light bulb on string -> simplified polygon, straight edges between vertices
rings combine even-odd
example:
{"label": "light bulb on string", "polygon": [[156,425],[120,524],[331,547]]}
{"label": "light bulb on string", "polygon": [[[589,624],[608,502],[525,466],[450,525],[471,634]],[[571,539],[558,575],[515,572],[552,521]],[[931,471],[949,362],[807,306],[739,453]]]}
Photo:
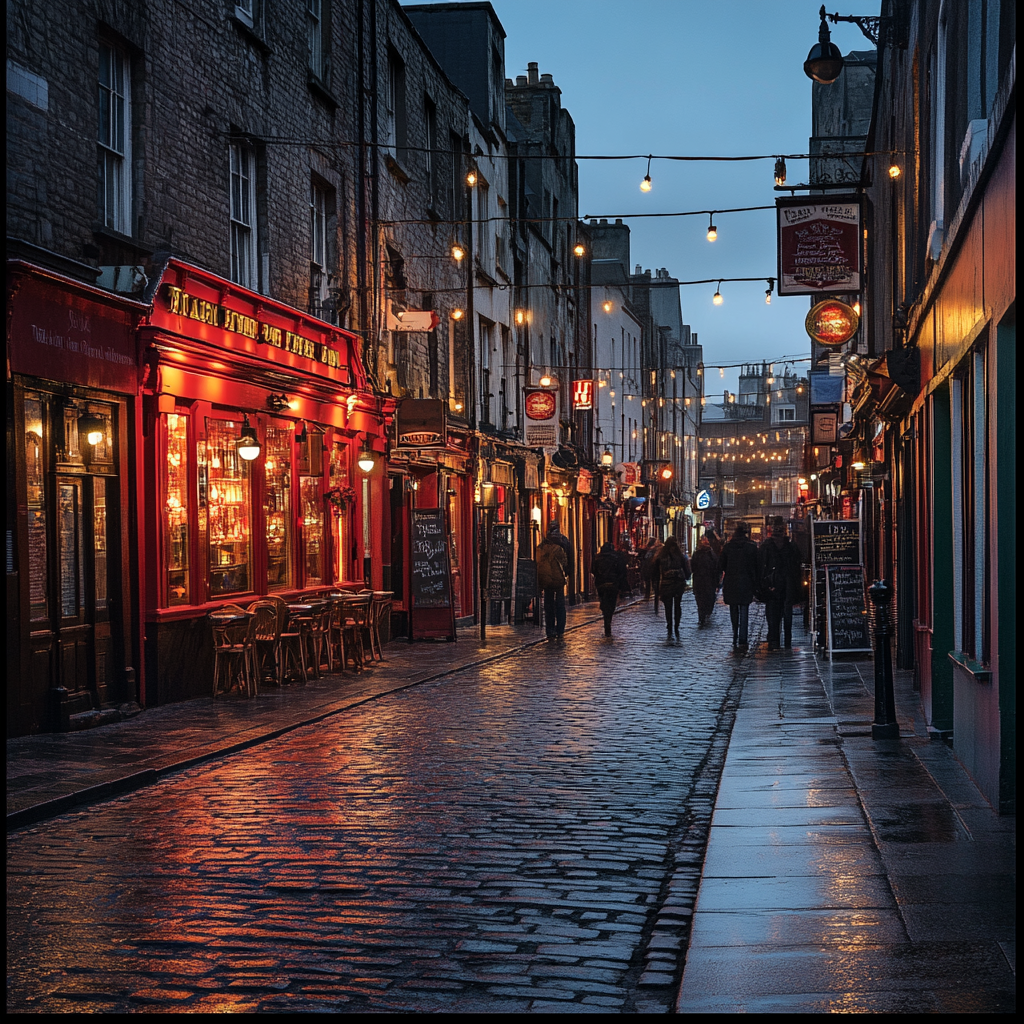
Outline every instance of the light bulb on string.
{"label": "light bulb on string", "polygon": [[650,154],[648,160],[647,172],[640,185],[640,190],[643,192],[650,192],[652,188],[652,183],[650,173],[650,166],[652,158]]}
{"label": "light bulb on string", "polygon": [[765,280],[768,286],[765,293],[765,303],[771,305],[771,299],[775,284],[775,278],[770,278]]}
{"label": "light bulb on string", "polygon": [[776,185],[783,186],[786,181],[786,165],[784,157],[781,156],[776,159],[774,170],[774,178]]}
{"label": "light bulb on string", "polygon": [[723,304],[724,300],[720,292],[721,281],[719,281],[718,286],[714,294],[713,299],[713,304],[719,306]]}
{"label": "light bulb on string", "polygon": [[713,219],[714,215],[712,212],[709,216],[709,226],[706,234],[707,240],[712,242],[717,239],[717,230]]}

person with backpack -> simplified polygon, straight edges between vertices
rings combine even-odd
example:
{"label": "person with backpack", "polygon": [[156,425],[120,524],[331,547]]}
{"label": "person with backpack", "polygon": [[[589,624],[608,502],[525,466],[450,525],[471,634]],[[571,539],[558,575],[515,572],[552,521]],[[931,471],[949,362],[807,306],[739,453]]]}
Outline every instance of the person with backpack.
{"label": "person with backpack", "polygon": [[668,639],[672,638],[674,625],[675,635],[678,639],[681,614],[681,600],[690,576],[690,567],[689,560],[675,537],[671,536],[665,541],[658,559],[658,567],[660,579],[660,593],[665,609]]}
{"label": "person with backpack", "polygon": [[625,558],[620,552],[615,551],[610,542],[603,544],[593,563],[592,571],[604,621],[604,635],[609,638],[612,634],[611,629],[612,619],[619,595],[628,591],[627,568]]}
{"label": "person with backpack", "polygon": [[568,577],[569,563],[566,550],[567,540],[561,534],[557,522],[552,522],[549,526],[546,537],[537,548],[535,559],[538,585],[544,593],[545,630],[548,638],[559,638],[564,635],[566,620],[565,587]]}
{"label": "person with backpack", "polygon": [[799,600],[802,582],[802,562],[798,551],[788,535],[784,520],[778,519],[772,527],[770,536],[762,544],[759,550],[760,595],[765,604],[765,611],[767,626],[767,647],[769,651],[780,650],[780,634],[784,632],[786,649],[792,648],[792,633],[793,603]]}

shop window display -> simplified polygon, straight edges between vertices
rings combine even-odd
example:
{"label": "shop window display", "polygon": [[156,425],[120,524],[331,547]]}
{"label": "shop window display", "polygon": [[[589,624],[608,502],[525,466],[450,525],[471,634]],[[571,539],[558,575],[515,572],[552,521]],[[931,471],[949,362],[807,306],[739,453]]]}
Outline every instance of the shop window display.
{"label": "shop window display", "polygon": [[336,580],[341,581],[348,579],[350,575],[346,570],[348,559],[348,547],[350,530],[349,523],[350,512],[355,500],[355,491],[351,486],[349,472],[349,457],[347,445],[335,441],[330,452],[329,476],[331,507],[332,511],[331,524],[333,546],[334,574]]}
{"label": "shop window display", "polygon": [[43,440],[44,422],[44,404],[38,397],[26,395],[24,406],[28,528],[28,554],[30,619],[35,620],[46,619],[48,614],[47,587],[48,564],[46,503],[45,498],[46,481]]}
{"label": "shop window display", "polygon": [[189,557],[189,522],[187,417],[179,414],[164,414],[166,446],[166,466],[164,502],[164,601],[167,606],[187,605],[190,600]]}
{"label": "shop window display", "polygon": [[293,428],[289,425],[272,424],[267,427],[265,455],[266,489],[264,502],[266,523],[268,588],[271,591],[293,587],[292,530],[292,497],[291,493],[292,469]]}
{"label": "shop window display", "polygon": [[251,503],[249,465],[237,455],[236,444],[242,424],[238,422],[209,419],[207,423],[206,464],[208,515],[209,591],[211,598],[250,591],[251,587],[252,537],[251,528]]}

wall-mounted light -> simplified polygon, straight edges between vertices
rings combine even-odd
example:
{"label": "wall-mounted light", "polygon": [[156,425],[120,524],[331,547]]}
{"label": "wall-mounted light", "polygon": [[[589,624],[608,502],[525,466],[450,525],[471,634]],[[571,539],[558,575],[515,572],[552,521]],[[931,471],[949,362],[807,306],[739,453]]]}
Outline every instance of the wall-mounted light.
{"label": "wall-mounted light", "polygon": [[466,176],[466,183],[471,187],[475,186],[478,180],[478,176],[475,169],[470,169]]}
{"label": "wall-mounted light", "polygon": [[463,318],[465,312],[460,308],[456,308],[451,311],[451,318],[457,321]]}
{"label": "wall-mounted light", "polygon": [[900,177],[902,172],[900,166],[894,163],[888,167],[888,174],[894,181]]}
{"label": "wall-mounted light", "polygon": [[525,323],[527,318],[526,310],[520,308],[515,310],[515,321],[517,325],[521,325]]}
{"label": "wall-mounted light", "polygon": [[462,412],[464,408],[464,403],[460,400],[456,400],[454,404],[454,410],[458,413]]}
{"label": "wall-mounted light", "polygon": [[456,244],[451,247],[451,255],[457,262],[461,262],[465,256],[465,249],[460,245]]}
{"label": "wall-mounted light", "polygon": [[105,435],[106,425],[104,418],[94,413],[85,413],[79,418],[78,423],[79,437],[84,436],[89,445],[95,446],[101,443]]}
{"label": "wall-mounted light", "polygon": [[286,408],[290,408],[290,402],[285,394],[271,394],[267,399],[266,405],[274,412],[279,412]]}
{"label": "wall-mounted light", "polygon": [[613,308],[613,304],[610,300],[606,300],[602,303],[602,307],[605,313],[611,313]]}
{"label": "wall-mounted light", "polygon": [[364,447],[359,453],[357,460],[357,464],[359,468],[363,473],[368,474],[373,471],[376,464],[376,455],[371,449]]}
{"label": "wall-mounted light", "polygon": [[610,449],[606,449],[601,456],[601,461],[603,466],[609,467],[614,464],[614,456]]}
{"label": "wall-mounted light", "polygon": [[714,214],[712,212],[709,216],[709,224],[706,235],[708,241],[712,242],[717,239],[717,229],[713,219]]}
{"label": "wall-mounted light", "polygon": [[556,379],[549,374],[545,373],[539,379],[539,385],[542,387],[550,387],[557,383]]}
{"label": "wall-mounted light", "polygon": [[574,255],[578,257],[582,257],[586,254],[586,250],[582,243],[578,243],[574,246],[573,251]]}
{"label": "wall-mounted light", "polygon": [[242,460],[250,462],[256,459],[261,451],[261,446],[255,431],[252,427],[246,414],[243,419],[243,424],[240,435],[236,443],[236,450],[238,455]]}

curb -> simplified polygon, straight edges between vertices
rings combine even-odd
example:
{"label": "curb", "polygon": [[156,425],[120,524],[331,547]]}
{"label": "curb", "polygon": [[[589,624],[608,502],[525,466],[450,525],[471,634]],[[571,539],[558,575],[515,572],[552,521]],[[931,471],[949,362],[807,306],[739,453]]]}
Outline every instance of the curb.
{"label": "curb", "polygon": [[[198,755],[185,758],[158,769],[147,769],[8,813],[6,817],[7,832],[45,821],[73,810],[134,792],[152,785],[169,775],[218,758],[226,757],[275,739],[298,729],[362,706],[375,700],[493,662],[547,642],[548,638],[543,636],[522,643],[492,655],[384,690],[364,698],[271,730],[250,738]],[[599,614],[565,627],[568,632],[602,620]],[[616,614],[639,603],[638,598],[616,609]]]}

